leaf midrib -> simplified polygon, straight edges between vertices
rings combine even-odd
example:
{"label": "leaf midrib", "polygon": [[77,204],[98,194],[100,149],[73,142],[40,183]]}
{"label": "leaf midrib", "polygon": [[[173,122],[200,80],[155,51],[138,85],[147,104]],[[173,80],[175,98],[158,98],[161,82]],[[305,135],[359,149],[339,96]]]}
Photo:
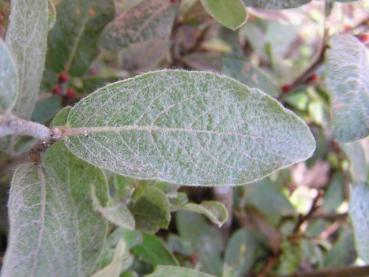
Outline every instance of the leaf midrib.
{"label": "leaf midrib", "polygon": [[70,128],[64,129],[64,136],[69,137],[85,135],[100,133],[116,133],[133,131],[152,132],[174,133],[178,133],[201,134],[205,134],[219,136],[237,136],[249,139],[251,137],[259,139],[263,139],[261,137],[257,137],[250,135],[252,134],[239,133],[235,131],[223,131],[205,130],[186,128],[163,127],[159,126],[141,125],[143,126],[135,125],[128,125],[124,126],[120,126],[114,127],[115,126],[93,127]]}

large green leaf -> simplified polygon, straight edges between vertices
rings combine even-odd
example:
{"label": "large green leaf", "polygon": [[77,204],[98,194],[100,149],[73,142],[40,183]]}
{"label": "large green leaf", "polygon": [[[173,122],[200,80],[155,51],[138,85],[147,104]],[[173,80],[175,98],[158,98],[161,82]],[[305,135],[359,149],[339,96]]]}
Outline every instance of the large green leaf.
{"label": "large green leaf", "polygon": [[353,185],[351,191],[351,196],[349,204],[349,212],[354,230],[356,248],[360,258],[367,263],[369,263],[369,200],[369,184],[366,182],[360,182]]}
{"label": "large green leaf", "polygon": [[255,8],[272,9],[284,9],[295,8],[308,3],[312,0],[243,0],[246,6],[255,7]]}
{"label": "large green leaf", "polygon": [[107,224],[98,214],[94,212],[90,195],[90,186],[95,184],[97,196],[106,203],[107,191],[106,180],[101,171],[76,158],[68,152],[61,141],[52,146],[44,156],[43,165],[36,165],[26,164],[19,167],[14,174],[11,187],[9,202],[10,235],[8,247],[3,267],[2,276],[86,276],[93,271],[103,246],[107,229]]}
{"label": "large green leaf", "polygon": [[88,69],[91,63],[95,58],[98,53],[98,40],[104,27],[114,18],[114,4],[113,0],[62,0],[57,7],[57,19],[55,25],[51,31],[49,37],[47,61],[47,68],[55,72],[67,71],[74,76],[79,76],[84,74]]}
{"label": "large green leaf", "polygon": [[79,157],[91,163],[123,175],[144,179],[156,179],[184,185],[225,185],[244,184],[261,178],[277,170],[310,157],[315,148],[315,141],[306,124],[291,112],[285,109],[276,101],[259,90],[248,87],[228,77],[206,72],[191,72],[178,70],[152,72],[106,86],[87,97],[77,104],[69,114],[65,141],[69,149]]}
{"label": "large green leaf", "polygon": [[17,0],[11,0],[11,7],[10,24],[6,36],[6,41],[15,61],[17,68],[19,80],[18,95],[13,111],[17,115],[25,119],[29,119],[37,101],[41,81],[43,73],[47,46],[48,20],[48,0],[35,0],[31,1]]}
{"label": "large green leaf", "polygon": [[15,63],[7,46],[0,38],[0,112],[10,109],[15,103],[17,96],[18,90],[18,86],[17,69]]}
{"label": "large green leaf", "polygon": [[101,40],[103,47],[110,49],[120,49],[129,47],[130,45],[142,43],[150,40],[154,38],[159,39],[168,39],[175,17],[178,5],[170,1],[154,0],[147,0],[141,2],[141,3],[118,16],[113,22],[108,25],[103,34]]}
{"label": "large green leaf", "polygon": [[202,4],[209,14],[210,14],[220,23],[226,27],[230,29],[235,30],[242,26],[247,20],[247,15],[246,10],[241,0],[230,0],[226,1],[222,0],[201,0]]}
{"label": "large green leaf", "polygon": [[349,35],[337,35],[332,38],[330,44],[330,48],[327,55],[327,84],[332,96],[333,130],[333,134],[339,141],[348,142],[360,139],[369,135],[369,78],[369,53],[364,44],[353,36]]}

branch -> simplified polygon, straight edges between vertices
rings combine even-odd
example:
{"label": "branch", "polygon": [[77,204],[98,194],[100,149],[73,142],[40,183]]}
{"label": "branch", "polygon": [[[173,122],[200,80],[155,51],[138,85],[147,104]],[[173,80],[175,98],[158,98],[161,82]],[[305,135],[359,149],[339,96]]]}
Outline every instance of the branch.
{"label": "branch", "polygon": [[30,136],[42,140],[52,140],[61,139],[62,135],[61,131],[57,128],[51,129],[41,124],[22,119],[11,114],[0,114],[0,137],[4,137],[8,135],[17,135]]}

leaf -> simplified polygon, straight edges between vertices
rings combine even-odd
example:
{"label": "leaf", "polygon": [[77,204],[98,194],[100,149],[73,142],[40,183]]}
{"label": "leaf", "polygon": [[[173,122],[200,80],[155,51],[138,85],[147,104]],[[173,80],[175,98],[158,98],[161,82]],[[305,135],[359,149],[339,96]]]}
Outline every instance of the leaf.
{"label": "leaf", "polygon": [[162,240],[154,235],[147,234],[143,234],[143,242],[132,249],[132,254],[138,258],[138,259],[150,264],[154,266],[161,265],[179,265],[179,263],[175,257],[166,247],[166,246]]}
{"label": "leaf", "polygon": [[225,266],[226,272],[232,276],[237,277],[246,276],[249,272],[254,262],[256,256],[255,254],[257,247],[258,242],[256,238],[253,234],[248,231],[244,229],[240,229],[233,234],[228,243],[225,255]]}
{"label": "leaf", "polygon": [[73,108],[68,117],[66,136],[65,141],[68,148],[77,156],[95,165],[123,175],[143,179],[156,179],[176,184],[209,186],[243,184],[251,182],[264,177],[275,171],[307,158],[312,154],[315,148],[315,141],[306,124],[291,112],[285,109],[276,101],[259,90],[247,87],[232,79],[212,73],[173,70],[145,73],[134,78],[108,85],[85,98]]}
{"label": "leaf", "polygon": [[159,265],[156,269],[154,273],[147,275],[147,277],[214,277],[214,276],[191,269],[183,267],[173,266],[165,266]]}
{"label": "leaf", "polygon": [[243,1],[246,6],[258,8],[267,9],[286,9],[295,8],[308,3],[312,0],[243,0]]}
{"label": "leaf", "polygon": [[13,108],[12,107],[15,103],[17,96],[18,90],[18,86],[17,69],[15,63],[7,46],[0,38],[0,112]]}
{"label": "leaf", "polygon": [[183,211],[176,212],[176,224],[178,232],[182,238],[190,242],[192,247],[199,259],[199,263],[201,270],[208,272],[217,276],[220,276],[222,271],[222,265],[221,254],[223,250],[223,240],[222,235],[219,229],[213,226],[208,224],[206,220],[200,215]]}
{"label": "leaf", "polygon": [[102,206],[99,200],[96,196],[95,187],[92,187],[92,198],[94,205],[95,210],[98,212],[106,219],[110,222],[119,227],[125,228],[130,230],[134,230],[135,226],[135,221],[133,216],[127,207],[121,203],[111,204],[109,204],[105,207]]}
{"label": "leaf", "polygon": [[129,208],[135,219],[136,223],[136,228],[143,230],[147,232],[153,233],[157,232],[161,228],[167,228],[169,224],[170,220],[170,213],[169,204],[168,200],[165,195],[162,191],[152,186],[142,186],[136,190],[133,203],[132,202]]}
{"label": "leaf", "polygon": [[223,64],[222,73],[237,80],[246,85],[253,88],[257,88],[263,91],[271,96],[275,97],[279,95],[279,90],[276,85],[268,75],[263,71],[257,67],[248,62],[242,57],[238,55],[228,55],[223,58]]}
{"label": "leaf", "polygon": [[177,10],[178,6],[177,4],[170,1],[154,0],[145,0],[117,17],[114,21],[107,26],[101,38],[101,43],[104,48],[112,50],[115,49],[117,50],[128,47],[134,44],[139,44],[154,38],[162,40],[167,40],[169,37]]}
{"label": "leaf", "polygon": [[224,26],[230,29],[235,30],[239,28],[245,23],[247,19],[247,15],[246,10],[244,6],[240,0],[230,0],[226,1],[220,0],[201,0],[202,4],[208,13]]}
{"label": "leaf", "polygon": [[351,198],[349,204],[349,212],[353,226],[355,239],[356,249],[360,258],[366,263],[369,263],[369,200],[369,184],[366,182],[360,182],[353,185],[351,191]]}
{"label": "leaf", "polygon": [[293,215],[297,213],[287,198],[282,192],[276,185],[276,184],[267,179],[266,179],[250,186],[249,186],[244,200],[246,205],[255,207],[256,209],[264,215],[271,224],[276,225],[280,220],[283,215]]}
{"label": "leaf", "polygon": [[51,31],[49,37],[47,60],[46,64],[48,69],[56,73],[65,71],[74,76],[81,76],[86,72],[98,53],[98,40],[104,28],[114,17],[114,4],[113,0],[62,0],[57,7],[57,17],[55,25]]}
{"label": "leaf", "polygon": [[32,114],[31,120],[37,122],[45,124],[50,121],[53,117],[62,107],[60,97],[56,96],[52,96],[52,97],[45,99],[42,100],[38,102],[37,103],[34,110]]}
{"label": "leaf", "polygon": [[13,177],[8,205],[9,209],[10,229],[9,243],[4,262],[2,276],[86,276],[93,271],[103,246],[107,229],[107,224],[93,209],[89,191],[91,183],[97,185],[97,194],[102,202],[106,202],[107,190],[105,178],[101,171],[76,158],[68,152],[62,142],[58,142],[47,151],[43,158],[43,165],[33,165],[29,164],[21,165],[16,171]]}
{"label": "leaf", "polygon": [[355,261],[356,257],[353,234],[351,229],[347,228],[342,228],[339,233],[339,237],[327,254],[325,255],[324,260],[324,266],[333,268],[336,267],[350,266]]}
{"label": "leaf", "polygon": [[35,0],[31,1],[17,0],[11,0],[11,9],[10,22],[6,36],[6,42],[17,66],[18,78],[18,96],[13,111],[14,114],[25,119],[29,119],[36,104],[44,68],[47,45],[48,23],[48,0]]}
{"label": "leaf", "polygon": [[122,240],[120,240],[117,245],[114,254],[113,258],[110,264],[103,269],[92,275],[91,277],[119,277],[121,272],[128,268],[133,261],[132,257],[126,252],[128,252],[126,248],[125,242]]}
{"label": "leaf", "polygon": [[369,103],[369,70],[369,53],[364,44],[353,36],[349,35],[336,35],[331,40],[327,56],[327,64],[326,68],[327,80],[327,85],[330,91],[332,98],[333,134],[337,140],[344,142],[348,142],[360,139],[369,135],[369,113],[368,109]]}
{"label": "leaf", "polygon": [[340,144],[340,145],[350,162],[350,169],[352,178],[354,182],[366,182],[368,179],[369,167],[368,163],[369,159],[368,155],[369,155],[369,139],[362,139],[364,140],[357,141],[350,143],[344,143]]}
{"label": "leaf", "polygon": [[189,211],[201,214],[207,217],[208,219],[219,227],[221,227],[228,219],[228,211],[225,206],[221,203],[216,201],[204,201],[200,204],[190,203],[188,203],[181,207],[178,207],[179,210],[182,210]]}

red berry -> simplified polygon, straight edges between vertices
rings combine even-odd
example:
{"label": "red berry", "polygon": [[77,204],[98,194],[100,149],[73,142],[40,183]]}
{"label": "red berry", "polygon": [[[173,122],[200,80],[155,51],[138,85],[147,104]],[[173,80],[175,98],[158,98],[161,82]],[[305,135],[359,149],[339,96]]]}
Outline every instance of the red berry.
{"label": "red berry", "polygon": [[58,85],[57,85],[53,87],[52,92],[54,95],[61,95],[62,93],[62,88]]}
{"label": "red berry", "polygon": [[286,93],[290,92],[292,88],[290,84],[286,84],[281,87],[281,91],[284,93]]}
{"label": "red berry", "polygon": [[76,94],[74,90],[70,88],[68,88],[66,93],[66,97],[72,99],[70,98],[75,98]]}
{"label": "red berry", "polygon": [[315,73],[313,73],[307,80],[307,82],[311,82],[312,83],[317,81],[318,79],[318,75]]}
{"label": "red berry", "polygon": [[367,43],[369,43],[369,33],[362,33],[364,34],[359,34],[357,37],[360,41],[366,44]]}
{"label": "red berry", "polygon": [[64,83],[68,82],[69,78],[69,77],[68,73],[64,72],[63,72],[59,74],[58,81],[60,83]]}
{"label": "red berry", "polygon": [[197,264],[199,258],[198,257],[196,254],[194,254],[189,257],[190,262],[194,265]]}

